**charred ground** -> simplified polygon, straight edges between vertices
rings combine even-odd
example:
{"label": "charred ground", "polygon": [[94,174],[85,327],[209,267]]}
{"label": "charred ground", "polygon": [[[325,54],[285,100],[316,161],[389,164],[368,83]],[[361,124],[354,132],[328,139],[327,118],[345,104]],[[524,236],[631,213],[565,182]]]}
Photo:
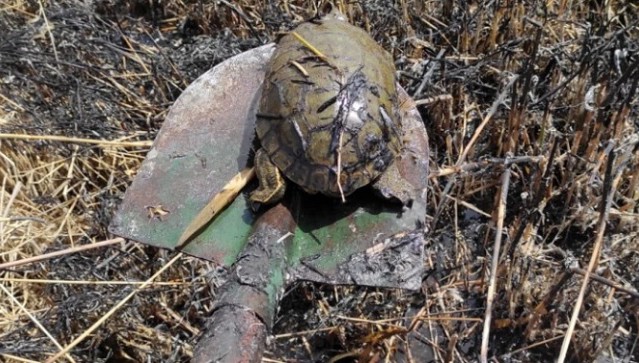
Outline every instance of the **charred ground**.
{"label": "charred ground", "polygon": [[[599,254],[596,275],[605,282],[590,281],[568,356],[571,361],[638,361],[639,302],[637,296],[620,288],[639,290],[639,182],[638,29],[639,9],[632,1],[604,2],[425,2],[372,0],[352,3],[337,1],[352,22],[364,28],[394,56],[402,84],[418,102],[430,135],[433,171],[428,214],[431,229],[423,288],[421,293],[299,284],[286,295],[267,356],[270,361],[429,361],[471,361],[478,358],[492,253],[501,194],[507,196],[497,281],[489,354],[499,361],[555,361],[583,280],[579,268],[586,269],[593,252]],[[48,2],[11,0],[0,5],[0,175],[0,261],[7,262],[110,238],[105,228],[159,128],[169,106],[190,82],[219,62],[275,38],[278,33],[315,14],[314,4],[301,1],[261,2],[251,0],[209,2],[144,1]],[[129,243],[1,270],[0,353],[6,361],[43,360],[59,349],[26,315],[27,310],[64,346],[77,337],[136,286],[100,284],[88,281],[144,281],[172,257],[170,252]],[[75,361],[187,361],[214,302],[216,288],[224,279],[224,272],[203,261],[183,258],[162,275],[161,283],[147,288],[70,353]],[[118,140],[116,144],[85,144],[86,139]],[[34,141],[5,133],[38,135]],[[82,284],[56,283],[52,280],[78,280]],[[45,138],[51,134],[64,137],[63,142]],[[609,214],[601,207],[609,200]]]}

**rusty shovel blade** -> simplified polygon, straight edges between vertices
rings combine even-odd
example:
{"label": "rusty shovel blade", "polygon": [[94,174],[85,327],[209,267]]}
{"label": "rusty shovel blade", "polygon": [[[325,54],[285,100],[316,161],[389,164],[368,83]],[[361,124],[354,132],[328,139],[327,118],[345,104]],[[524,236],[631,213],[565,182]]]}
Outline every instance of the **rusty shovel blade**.
{"label": "rusty shovel blade", "polygon": [[[173,249],[189,223],[207,203],[230,179],[247,165],[254,136],[255,117],[266,67],[275,47],[270,44],[243,53],[218,65],[192,83],[173,105],[151,149],[136,176],[110,226],[111,232],[122,237],[155,246]],[[286,248],[289,281],[303,279],[321,282],[416,289],[421,285],[424,237],[420,222],[425,218],[425,195],[428,172],[428,144],[424,124],[412,103],[404,111],[404,144],[410,155],[403,156],[397,165],[401,173],[420,193],[410,209],[402,210],[373,195],[371,190],[365,188],[352,195],[345,204],[325,198],[300,194],[295,199],[297,228],[292,243]],[[244,248],[256,217],[249,207],[245,195],[241,195],[184,247],[183,252],[228,266],[233,263]]]}

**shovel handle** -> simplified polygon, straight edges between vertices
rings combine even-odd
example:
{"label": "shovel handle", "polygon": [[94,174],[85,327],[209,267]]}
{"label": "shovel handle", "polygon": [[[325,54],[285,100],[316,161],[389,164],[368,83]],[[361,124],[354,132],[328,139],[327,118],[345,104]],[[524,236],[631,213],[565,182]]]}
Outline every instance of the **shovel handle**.
{"label": "shovel handle", "polygon": [[214,311],[207,325],[207,330],[195,347],[193,359],[194,363],[220,362],[225,363],[243,362],[247,363],[260,362],[265,348],[267,335],[272,326],[273,317],[286,281],[284,275],[287,264],[285,251],[287,241],[290,241],[296,226],[295,220],[287,207],[279,204],[266,211],[255,223],[254,228],[245,248],[234,264],[230,279],[220,289]]}
{"label": "shovel handle", "polygon": [[266,325],[258,318],[256,314],[248,309],[243,309],[237,306],[228,305],[215,310],[208,323],[206,332],[200,339],[195,348],[192,362],[197,363],[222,362],[240,362],[247,363],[260,362],[265,348],[267,333]]}

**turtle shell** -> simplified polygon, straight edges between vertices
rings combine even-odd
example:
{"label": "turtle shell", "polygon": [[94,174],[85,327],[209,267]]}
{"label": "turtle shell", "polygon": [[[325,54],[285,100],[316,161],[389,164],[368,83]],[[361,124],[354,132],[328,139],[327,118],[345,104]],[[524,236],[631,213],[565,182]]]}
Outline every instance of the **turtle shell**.
{"label": "turtle shell", "polygon": [[320,193],[330,196],[348,195],[375,180],[391,164],[401,148],[400,123],[393,59],[365,31],[337,18],[330,17],[317,21],[303,23],[293,30],[299,37],[289,33],[281,38],[267,69],[256,124],[257,135],[263,148],[280,171],[289,179],[311,193]]}

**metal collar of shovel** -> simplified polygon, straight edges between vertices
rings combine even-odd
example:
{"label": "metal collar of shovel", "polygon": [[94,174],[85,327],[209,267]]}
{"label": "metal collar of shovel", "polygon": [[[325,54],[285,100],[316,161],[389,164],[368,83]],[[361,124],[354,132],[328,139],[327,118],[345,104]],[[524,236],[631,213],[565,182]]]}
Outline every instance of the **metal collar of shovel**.
{"label": "metal collar of shovel", "polygon": [[[294,217],[280,204],[257,219],[242,196],[236,199],[183,248],[186,253],[234,268],[233,278],[221,290],[212,324],[224,322],[238,328],[238,322],[229,322],[227,312],[261,322],[261,328],[232,335],[236,342],[229,345],[219,345],[220,341],[202,339],[220,348],[216,353],[197,346],[195,358],[209,359],[216,354],[229,363],[240,356],[224,356],[241,344],[242,339],[257,339],[261,344],[251,344],[257,357],[261,356],[266,332],[271,328],[274,313],[282,290],[295,280],[308,280],[326,283],[417,289],[421,286],[424,238],[422,222],[425,216],[426,190],[428,175],[428,143],[425,128],[414,104],[409,100],[402,108],[404,150],[396,163],[402,176],[420,192],[410,208],[402,211],[368,195],[370,190],[357,191],[347,203],[323,203],[321,207],[305,208],[308,196],[301,196],[300,209]],[[246,166],[254,134],[255,116],[266,64],[274,49],[272,44],[245,52],[218,65],[191,84],[173,105],[156,139],[111,224],[110,231],[122,237],[155,246],[174,249],[185,228],[214,195],[235,175]],[[281,253],[266,251],[270,262],[250,265],[260,268],[246,269],[253,249],[281,248]],[[288,229],[295,229],[292,236],[282,239]],[[215,325],[209,332],[220,332],[222,325]],[[278,227],[274,225],[274,221],[285,222]],[[285,223],[289,218],[296,223]]]}

